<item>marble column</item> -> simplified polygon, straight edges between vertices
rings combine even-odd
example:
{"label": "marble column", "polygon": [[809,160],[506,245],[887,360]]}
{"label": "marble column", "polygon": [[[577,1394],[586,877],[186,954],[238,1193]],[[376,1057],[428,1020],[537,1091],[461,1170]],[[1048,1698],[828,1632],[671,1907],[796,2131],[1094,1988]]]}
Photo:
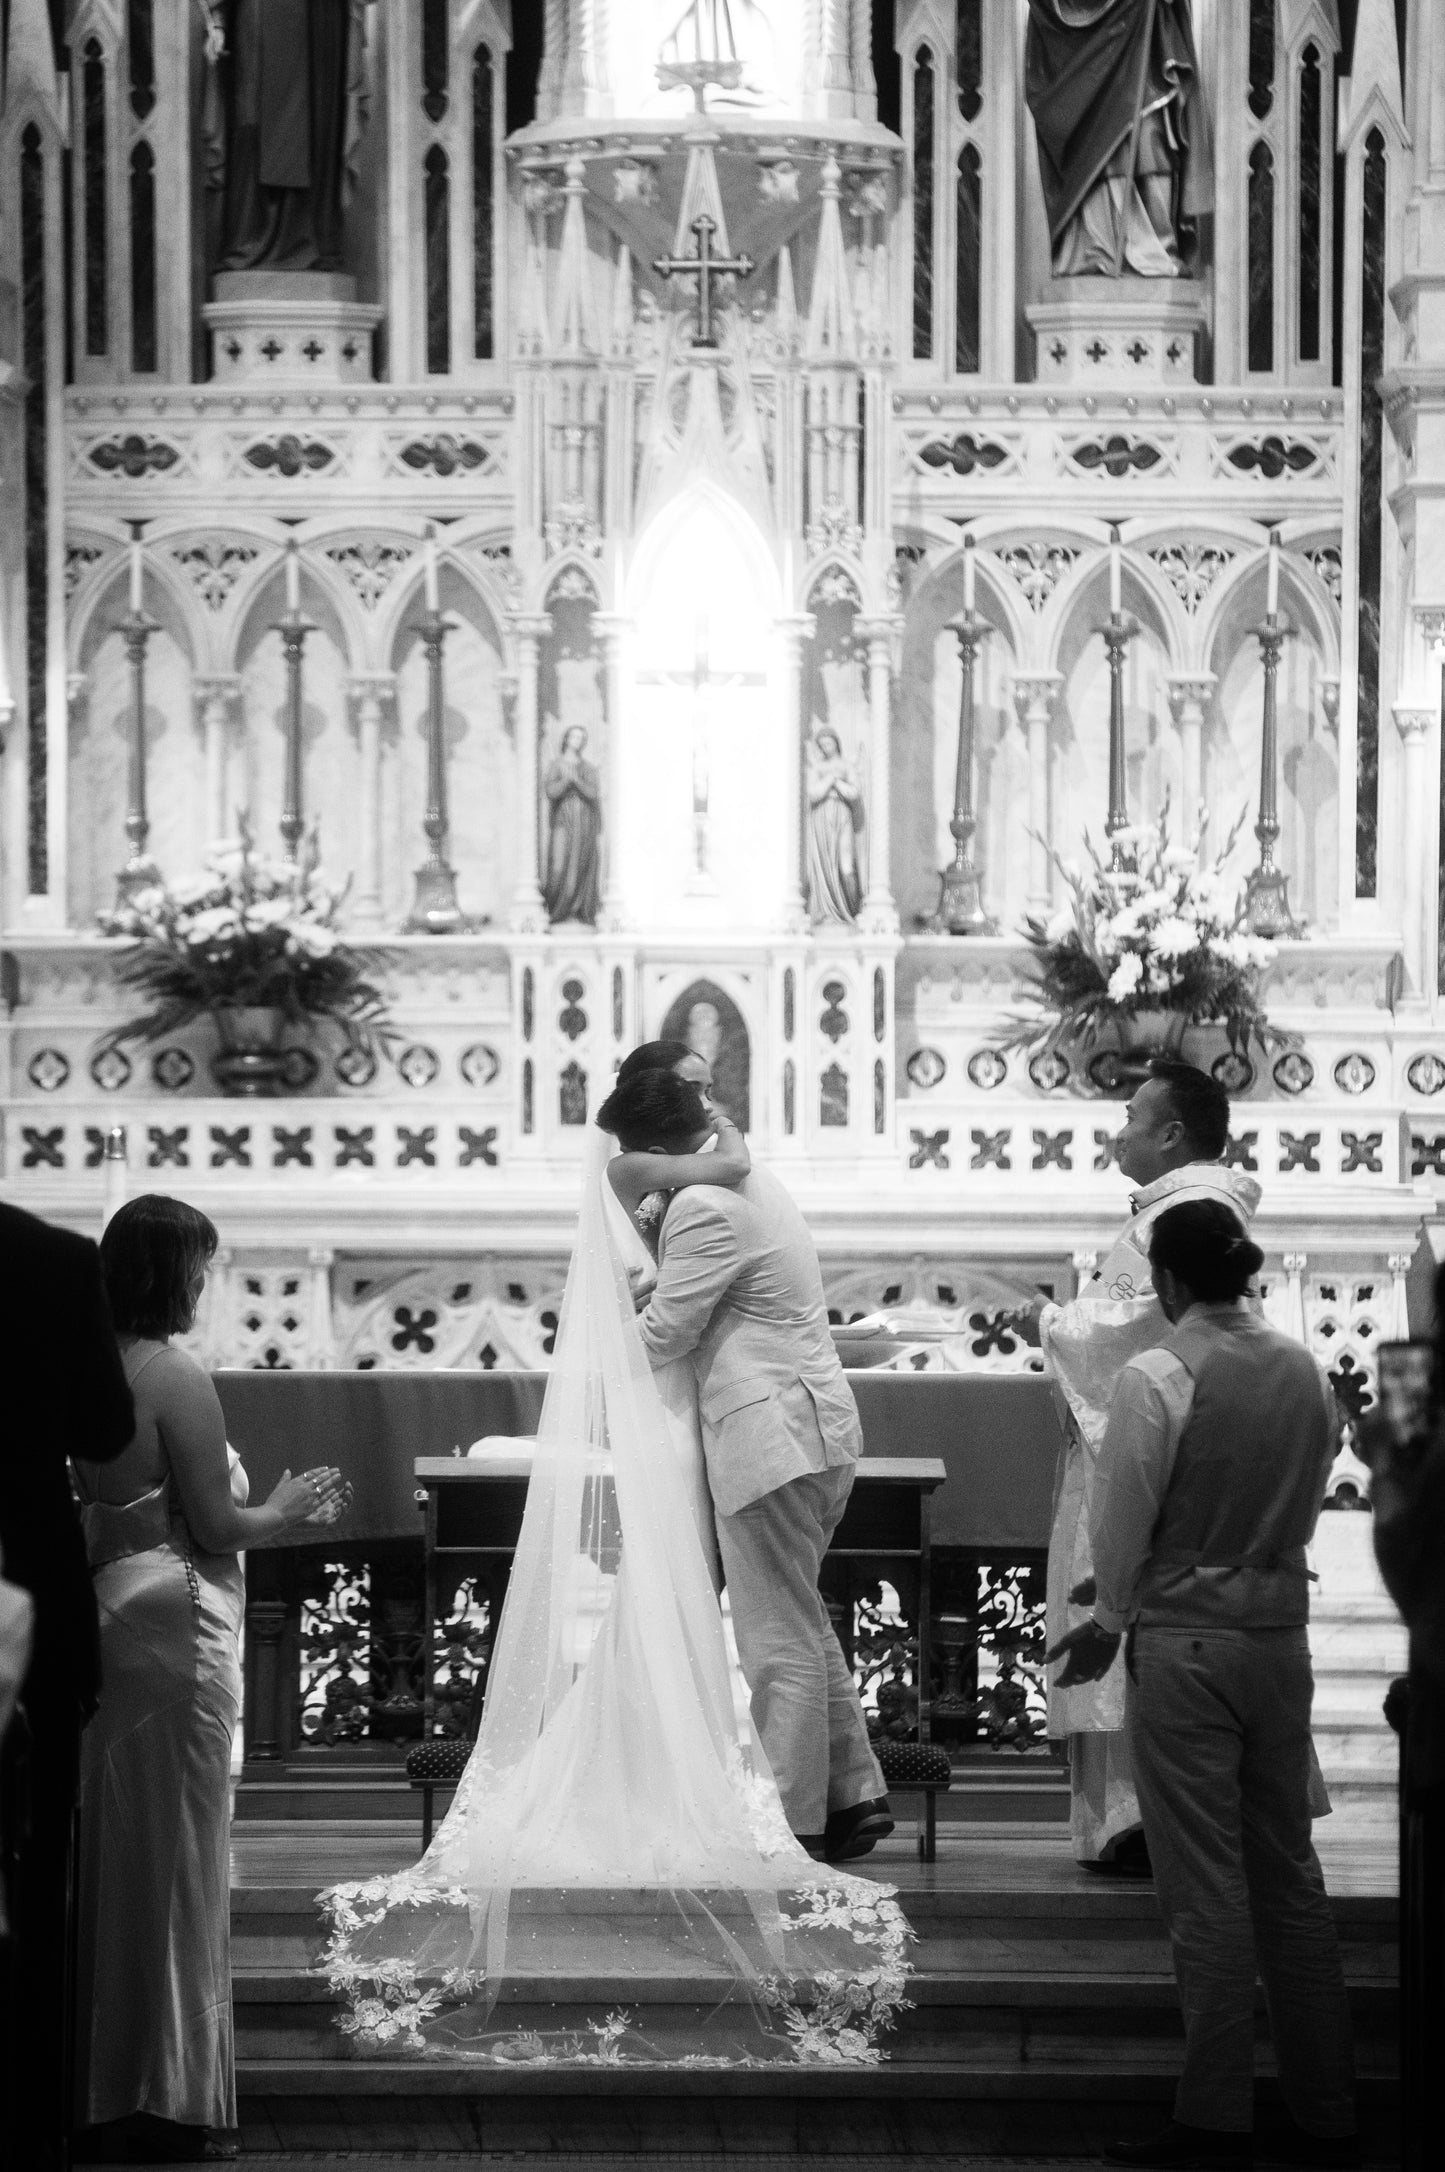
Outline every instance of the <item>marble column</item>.
{"label": "marble column", "polygon": [[897,621],[887,617],[855,620],[854,632],[867,643],[869,720],[869,769],[867,815],[868,885],[859,922],[866,933],[890,935],[899,932],[899,917],[891,887],[892,654]]}
{"label": "marble column", "polygon": [[803,642],[813,634],[814,620],[810,614],[786,614],[775,621],[781,640],[783,659],[783,683],[781,691],[781,712],[788,762],[786,782],[786,857],[782,903],[782,931],[791,934],[807,932],[808,914],[803,881],[802,658]]}
{"label": "marble column", "polygon": [[1046,914],[1051,902],[1051,871],[1048,849],[1051,834],[1049,808],[1049,731],[1053,710],[1065,680],[1059,672],[1016,674],[1011,684],[1017,713],[1027,736],[1029,825],[1030,830],[1028,908],[1031,913]]}
{"label": "marble column", "polygon": [[1437,712],[1434,707],[1396,704],[1392,713],[1403,744],[1402,907],[1402,931],[1408,996],[1419,1002],[1428,998],[1430,946],[1426,923],[1427,874],[1434,857],[1427,829],[1427,815],[1439,803],[1438,790],[1432,790],[1429,775],[1430,738]]}
{"label": "marble column", "polygon": [[358,931],[379,929],[382,919],[381,744],[384,706],[395,698],[395,680],[391,673],[369,673],[352,676],[348,688],[355,707],[358,737],[358,852],[352,920]]}
{"label": "marble column", "polygon": [[519,932],[535,932],[546,928],[546,914],[540,886],[539,825],[540,778],[539,768],[538,668],[540,640],[553,629],[549,614],[518,615],[512,622],[517,645],[516,751],[520,850],[510,918],[510,927]]}
{"label": "marble column", "polygon": [[620,809],[622,802],[622,668],[624,640],[632,621],[616,613],[595,613],[592,622],[603,643],[605,724],[606,738],[603,771],[603,846],[605,873],[601,903],[600,926],[614,932],[623,925],[621,865],[618,846]]}
{"label": "marble column", "polygon": [[224,674],[196,677],[192,689],[199,708],[203,740],[206,838],[211,843],[229,835],[229,811],[227,785],[231,707],[241,696],[241,681],[238,674]]}
{"label": "marble column", "polygon": [[1172,675],[1168,682],[1170,708],[1180,736],[1181,750],[1181,803],[1178,815],[1177,841],[1190,842],[1199,823],[1202,797],[1202,736],[1204,715],[1216,682],[1213,673]]}

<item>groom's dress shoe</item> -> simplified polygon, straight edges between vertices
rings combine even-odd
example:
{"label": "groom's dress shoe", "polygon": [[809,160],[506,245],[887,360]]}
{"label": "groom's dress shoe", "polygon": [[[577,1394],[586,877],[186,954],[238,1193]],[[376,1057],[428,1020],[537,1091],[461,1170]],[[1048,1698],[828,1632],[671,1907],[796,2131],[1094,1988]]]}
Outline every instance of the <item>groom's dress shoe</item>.
{"label": "groom's dress shoe", "polygon": [[826,1841],[823,1833],[817,1834],[799,1834],[794,1837],[814,1861],[827,1861]]}
{"label": "groom's dress shoe", "polygon": [[834,1864],[863,1856],[895,1829],[887,1796],[868,1800],[830,1814],[826,1822],[824,1837],[826,1859]]}

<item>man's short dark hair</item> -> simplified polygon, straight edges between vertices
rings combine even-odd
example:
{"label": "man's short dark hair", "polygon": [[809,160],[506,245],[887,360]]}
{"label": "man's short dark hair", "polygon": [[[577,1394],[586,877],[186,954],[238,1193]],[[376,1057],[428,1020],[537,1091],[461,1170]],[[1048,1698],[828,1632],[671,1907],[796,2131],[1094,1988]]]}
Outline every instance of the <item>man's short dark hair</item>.
{"label": "man's short dark hair", "polygon": [[619,1086],[629,1083],[635,1077],[647,1071],[671,1072],[681,1063],[694,1056],[696,1052],[685,1042],[677,1039],[660,1039],[638,1045],[624,1057],[619,1067],[615,1083]]}
{"label": "man's short dark hair", "polygon": [[1164,1056],[1152,1058],[1148,1075],[1167,1084],[1171,1112],[1182,1125],[1188,1142],[1197,1159],[1208,1161],[1220,1160],[1228,1143],[1230,1106],[1225,1088],[1212,1075],[1179,1058]]}
{"label": "man's short dark hair", "polygon": [[187,1328],[191,1321],[190,1287],[198,1271],[208,1265],[218,1246],[218,1233],[208,1217],[184,1201],[166,1195],[142,1194],[124,1203],[110,1219],[99,1241],[102,1268],[114,1326],[118,1332],[162,1340]]}
{"label": "man's short dark hair", "polygon": [[616,1136],[624,1151],[633,1152],[658,1147],[685,1152],[690,1142],[708,1127],[708,1117],[698,1090],[670,1069],[653,1069],[637,1071],[631,1078],[619,1082],[597,1113],[597,1127]]}

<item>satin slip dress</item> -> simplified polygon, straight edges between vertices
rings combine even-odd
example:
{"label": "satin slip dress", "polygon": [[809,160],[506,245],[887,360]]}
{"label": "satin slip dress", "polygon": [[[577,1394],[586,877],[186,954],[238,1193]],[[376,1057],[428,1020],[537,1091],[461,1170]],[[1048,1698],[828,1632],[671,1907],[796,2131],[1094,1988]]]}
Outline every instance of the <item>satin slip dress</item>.
{"label": "satin slip dress", "polygon": [[[103,1682],[100,1707],[83,1735],[77,1969],[76,2114],[81,2126],[114,2121],[138,2112],[187,2125],[232,2129],[237,2124],[230,1949],[230,1769],[242,1695],[239,1642],[244,1613],[244,1576],[237,1554],[206,1554],[191,1538],[172,1473],[143,1495],[121,1503],[83,1496],[106,1480],[103,1468],[94,1468],[82,1481],[82,1518],[99,1608]],[[145,1342],[125,1354],[132,1386],[164,1346]],[[232,1492],[244,1500],[245,1474],[232,1457]]]}

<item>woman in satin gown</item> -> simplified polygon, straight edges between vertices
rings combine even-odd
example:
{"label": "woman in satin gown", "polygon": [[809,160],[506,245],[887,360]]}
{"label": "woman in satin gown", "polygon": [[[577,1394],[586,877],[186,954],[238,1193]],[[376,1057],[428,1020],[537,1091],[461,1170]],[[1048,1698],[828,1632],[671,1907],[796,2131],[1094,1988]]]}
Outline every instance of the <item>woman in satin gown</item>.
{"label": "woman in satin gown", "polygon": [[241,1706],[240,1640],[245,1584],[237,1549],[337,1519],[348,1498],[337,1471],[324,1468],[281,1480],[264,1507],[248,1509],[245,1472],[227,1443],[219,1399],[206,1372],[168,1339],[192,1326],[218,1233],[206,1217],[177,1199],[145,1194],[114,1215],[100,1243],[107,1289],[136,1411],[135,1437],[116,1462],[75,1466],[98,1601],[103,1683],[100,1708],[84,1735],[81,1790],[77,1992],[77,2126],[94,2129],[81,2153],[152,2162],[219,2153],[204,2131],[236,2126],[229,1932],[230,1766]]}

